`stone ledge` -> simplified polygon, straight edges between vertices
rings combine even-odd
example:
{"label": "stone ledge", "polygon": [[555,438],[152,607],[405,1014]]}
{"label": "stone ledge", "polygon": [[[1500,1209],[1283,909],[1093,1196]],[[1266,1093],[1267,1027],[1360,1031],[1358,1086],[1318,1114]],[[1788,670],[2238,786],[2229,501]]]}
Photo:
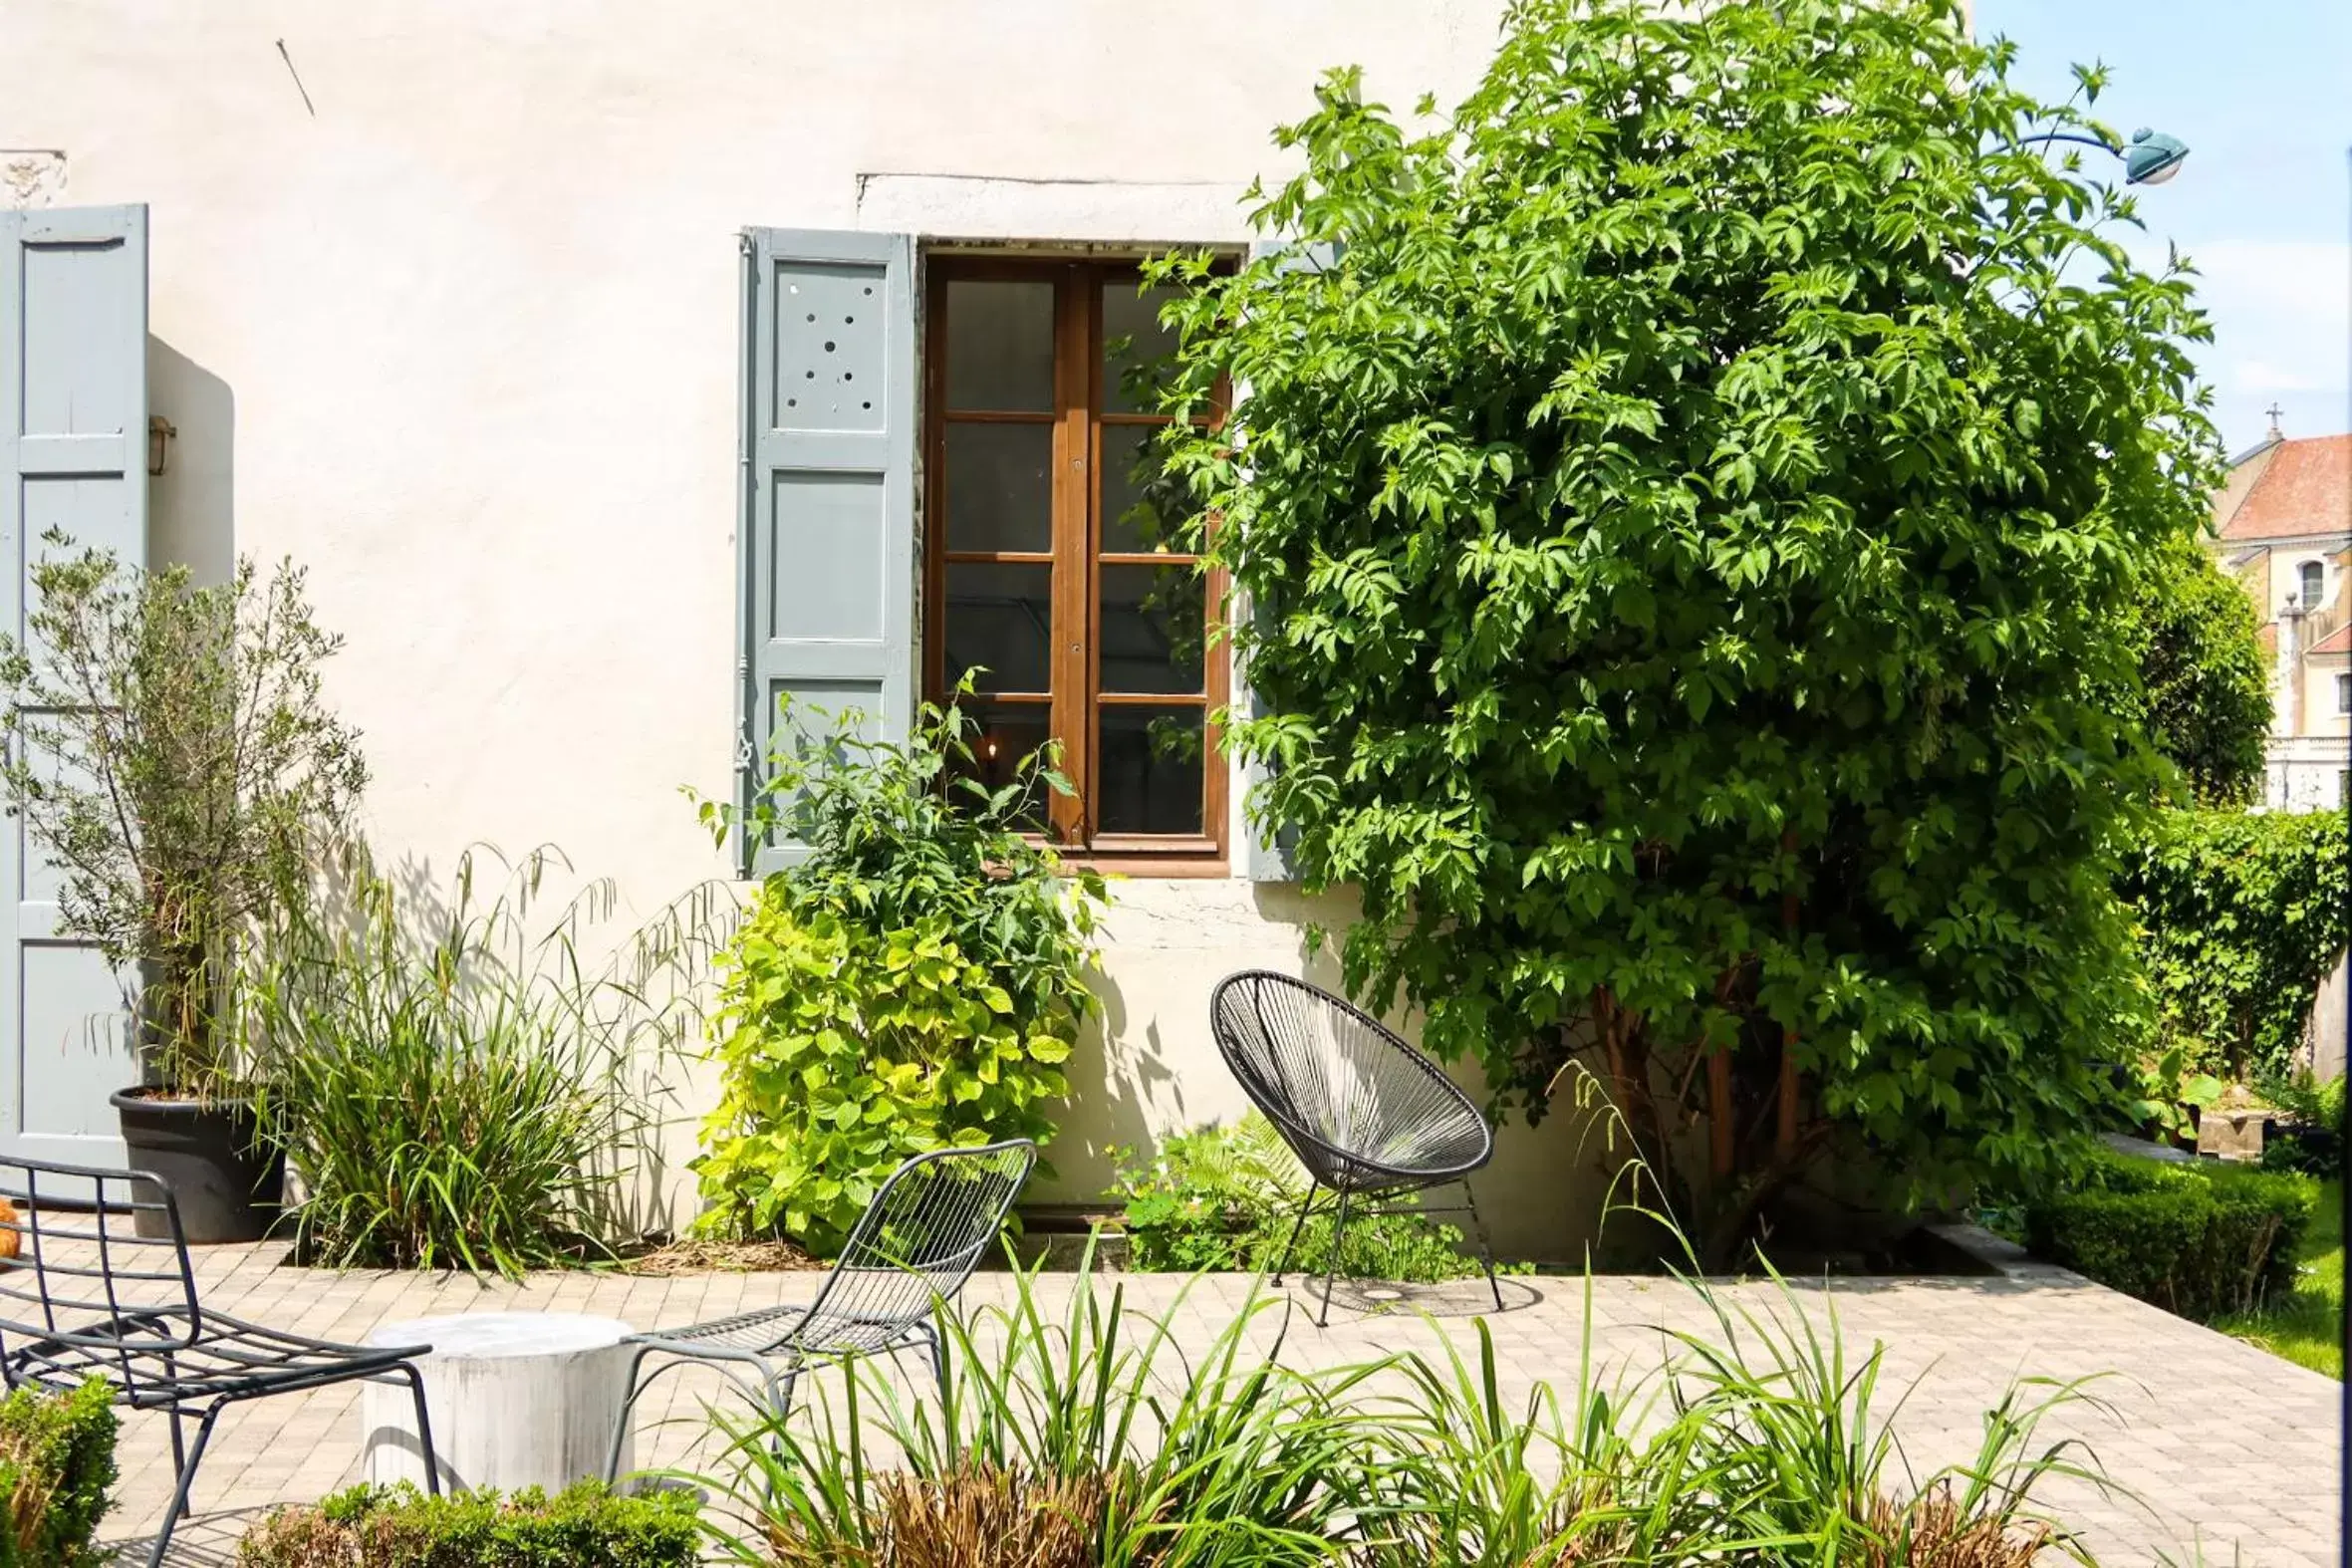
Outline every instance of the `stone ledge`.
{"label": "stone ledge", "polygon": [[2057,1265],[2034,1259],[2025,1249],[1972,1222],[1957,1221],[1923,1227],[1941,1240],[1970,1256],[2000,1278],[2026,1282],[2084,1286],[2096,1284],[2088,1278]]}

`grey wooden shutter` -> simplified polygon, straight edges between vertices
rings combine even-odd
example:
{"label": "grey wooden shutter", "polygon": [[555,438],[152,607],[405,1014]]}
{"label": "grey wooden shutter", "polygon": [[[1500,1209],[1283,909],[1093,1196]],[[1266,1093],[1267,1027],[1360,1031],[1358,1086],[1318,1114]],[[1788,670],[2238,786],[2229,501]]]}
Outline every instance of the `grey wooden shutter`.
{"label": "grey wooden shutter", "polygon": [[[869,737],[899,739],[909,733],[914,705],[915,332],[913,243],[909,235],[755,229],[744,234],[743,474],[739,536],[739,793],[747,802],[765,770],[780,697],[834,713],[856,710]],[[795,844],[740,845],[740,869],[761,877],[800,858]]]}
{"label": "grey wooden shutter", "polygon": [[[1249,826],[1247,869],[1250,880],[1264,882],[1292,882],[1298,879],[1290,857],[1297,837],[1295,828],[1285,824],[1268,825],[1251,822]],[[1340,246],[1331,242],[1300,243],[1261,240],[1251,245],[1252,261],[1275,255],[1278,271],[1320,270],[1336,263]],[[1267,764],[1254,759],[1243,766],[1244,801],[1254,794],[1270,772]],[[1246,701],[1251,716],[1262,716],[1271,710],[1253,687],[1247,687]],[[1275,607],[1251,604],[1249,611],[1259,628],[1267,625]],[[1237,672],[1246,684],[1246,669]]]}
{"label": "grey wooden shutter", "polygon": [[[0,537],[6,549],[6,627],[13,637],[24,633],[29,566],[46,550],[42,536],[54,527],[80,547],[109,548],[130,567],[144,568],[147,550],[146,208],[131,206],[0,213]],[[13,818],[0,836],[0,871],[8,927],[0,956],[0,1154],[119,1167],[124,1155],[110,1093],[134,1084],[139,1077],[123,986],[95,948],[59,935],[56,873]]]}

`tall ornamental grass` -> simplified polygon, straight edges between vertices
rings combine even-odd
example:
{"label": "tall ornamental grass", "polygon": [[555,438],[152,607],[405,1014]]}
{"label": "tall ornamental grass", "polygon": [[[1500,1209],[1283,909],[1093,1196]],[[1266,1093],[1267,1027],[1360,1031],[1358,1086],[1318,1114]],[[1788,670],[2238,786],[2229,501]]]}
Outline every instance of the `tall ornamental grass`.
{"label": "tall ornamental grass", "polygon": [[1505,1395],[1492,1336],[1480,1320],[1468,1341],[1322,1370],[1287,1364],[1288,1301],[1258,1292],[1220,1322],[1204,1348],[1188,1356],[1173,1331],[1186,1304],[1158,1319],[1129,1309],[1123,1288],[1080,1273],[1058,1310],[1038,1273],[1018,1272],[1009,1303],[948,1310],[949,1379],[944,1399],[868,1361],[818,1385],[788,1423],[719,1421],[727,1448],[698,1484],[711,1493],[714,1547],[721,1561],[772,1568],[1207,1568],[1211,1565],[1332,1564],[1353,1568],[1561,1568],[1581,1564],[1855,1564],[1873,1568],[2018,1568],[2089,1552],[2040,1507],[2039,1492],[2060,1477],[2109,1486],[2074,1440],[2042,1435],[2050,1416],[2088,1397],[2079,1385],[2019,1384],[1985,1415],[1979,1447],[1967,1461],[1915,1476],[1892,1433],[1882,1345],[1857,1352],[1836,1322],[1775,1278],[1763,1304],[1688,1275],[1708,1331],[1670,1334],[1666,1365],[1645,1375],[1605,1369],[1593,1360],[1589,1279],[1584,1358],[1519,1401]]}
{"label": "tall ornamental grass", "polygon": [[490,852],[462,856],[446,903],[427,890],[401,889],[360,859],[334,899],[306,902],[272,922],[252,944],[241,993],[261,1066],[259,1104],[272,1137],[281,1140],[306,1193],[293,1215],[298,1253],[322,1265],[468,1269],[510,1275],[606,1255],[633,1230],[631,1181],[668,1099],[662,1066],[689,1035],[696,996],[688,977],[710,945],[716,903],[706,890],[683,899],[598,963],[583,957],[590,934],[615,914],[613,884],[593,881],[551,913],[541,905],[572,868],[546,848],[510,863]]}

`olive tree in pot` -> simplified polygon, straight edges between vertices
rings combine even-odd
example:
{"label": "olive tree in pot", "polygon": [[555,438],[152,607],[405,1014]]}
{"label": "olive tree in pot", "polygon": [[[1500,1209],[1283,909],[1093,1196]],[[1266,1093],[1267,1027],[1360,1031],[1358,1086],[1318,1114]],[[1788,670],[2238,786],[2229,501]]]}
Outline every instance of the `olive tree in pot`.
{"label": "olive tree in pot", "polygon": [[261,1140],[250,1102],[247,1051],[230,994],[236,950],[258,918],[306,886],[315,843],[343,832],[366,777],[355,735],[323,705],[318,668],[342,642],[314,625],[300,570],[284,562],[264,585],[247,559],[225,585],[195,585],[183,565],[145,573],[52,531],[31,574],[35,593],[22,641],[0,636],[0,680],[9,690],[4,795],[31,843],[59,874],[60,933],[92,942],[120,974],[139,1028],[141,1081],[114,1095],[131,1167],[170,1178],[190,1241],[257,1239],[275,1217],[284,1159]]}

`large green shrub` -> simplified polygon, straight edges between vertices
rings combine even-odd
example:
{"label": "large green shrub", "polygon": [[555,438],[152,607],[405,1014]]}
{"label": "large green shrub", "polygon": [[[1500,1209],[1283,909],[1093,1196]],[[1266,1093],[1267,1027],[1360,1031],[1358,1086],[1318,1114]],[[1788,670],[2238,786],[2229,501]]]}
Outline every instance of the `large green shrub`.
{"label": "large green shrub", "polygon": [[717,1234],[782,1234],[822,1253],[836,1248],[888,1174],[912,1153],[1013,1137],[1051,1138],[1051,1107],[1068,1092],[1062,1068],[1095,1001],[1082,980],[1104,883],[1089,871],[1065,879],[1054,851],[1021,836],[1046,789],[1067,789],[1044,755],[1021,760],[1010,783],[991,791],[971,775],[970,720],[957,709],[926,705],[906,745],[866,740],[826,721],[809,735],[786,706],[769,785],[747,818],[705,803],[702,819],[722,832],[787,833],[807,849],[805,860],[768,878],[719,965],[720,1103],[703,1125],[704,1152],[693,1163],[706,1208],[697,1226]]}
{"label": "large green shrub", "polygon": [[[1131,1266],[1143,1271],[1269,1271],[1279,1264],[1307,1189],[1303,1171],[1270,1124],[1254,1111],[1231,1128],[1207,1127],[1166,1138],[1149,1158],[1122,1153],[1115,1193],[1124,1202]],[[1340,1239],[1339,1271],[1352,1278],[1430,1283],[1478,1274],[1481,1265],[1461,1251],[1462,1231],[1405,1212],[1356,1217]],[[1331,1266],[1335,1221],[1328,1207],[1300,1229],[1289,1265],[1301,1275],[1319,1274]]]}
{"label": "large green shrub", "polygon": [[277,1510],[251,1529],[239,1542],[236,1568],[696,1568],[701,1538],[696,1502],[677,1489],[618,1497],[599,1484],[582,1482],[552,1497],[532,1488],[503,1497],[491,1490],[428,1499],[411,1488],[355,1487],[315,1505]]}
{"label": "large green shrub", "polygon": [[2178,1053],[2185,1067],[2234,1076],[2286,1077],[2321,982],[2352,936],[2352,867],[2347,864],[2346,820],[2341,812],[2252,814],[2222,810],[2184,810],[2161,813],[2130,860],[2121,886],[2146,930],[2142,946],[2159,1001],[2157,1050]]}
{"label": "large green shrub", "polygon": [[2032,1249],[2099,1282],[2187,1317],[2202,1320],[2283,1299],[2294,1287],[2297,1251],[2318,1197],[2316,1184],[2305,1176],[2230,1166],[2165,1163],[2119,1155],[2102,1155],[2087,1163],[2076,1185],[2035,1195],[2024,1206],[2026,1239]]}
{"label": "large green shrub", "polygon": [[2209,335],[2184,271],[2143,272],[2109,235],[2133,199],[2018,137],[2090,123],[2007,85],[2008,46],[1976,44],[1952,0],[1745,0],[1684,8],[1617,0],[1520,0],[1484,80],[1451,117],[1412,130],[1337,73],[1309,119],[1278,133],[1305,165],[1255,216],[1291,248],[1220,278],[1206,256],[1170,257],[1155,274],[1189,286],[1167,313],[1182,339],[1169,408],[1198,410],[1230,385],[1231,418],[1168,434],[1213,558],[1251,605],[1234,636],[1256,702],[1225,716],[1227,742],[1269,770],[1249,809],[1290,829],[1303,882],[1361,892],[1342,954],[1349,989],[1375,1006],[1418,1005],[1431,1050],[1481,1061],[1499,1099],[1539,1115],[1569,1062],[1593,1066],[1715,1260],[1753,1232],[1756,1211],[1834,1147],[1871,1153],[1911,1198],[2054,1171],[2104,1095],[2090,1063],[2142,1005],[2115,870],[2166,770],[2125,694],[2140,683],[2131,616],[2175,546],[2204,528],[2222,457],[2185,345]]}
{"label": "large green shrub", "polygon": [[96,1527],[110,1506],[109,1492],[117,1476],[115,1451],[119,1423],[110,1386],[95,1380],[68,1394],[53,1395],[21,1388],[0,1401],[0,1568],[99,1568],[110,1559],[95,1546]]}

